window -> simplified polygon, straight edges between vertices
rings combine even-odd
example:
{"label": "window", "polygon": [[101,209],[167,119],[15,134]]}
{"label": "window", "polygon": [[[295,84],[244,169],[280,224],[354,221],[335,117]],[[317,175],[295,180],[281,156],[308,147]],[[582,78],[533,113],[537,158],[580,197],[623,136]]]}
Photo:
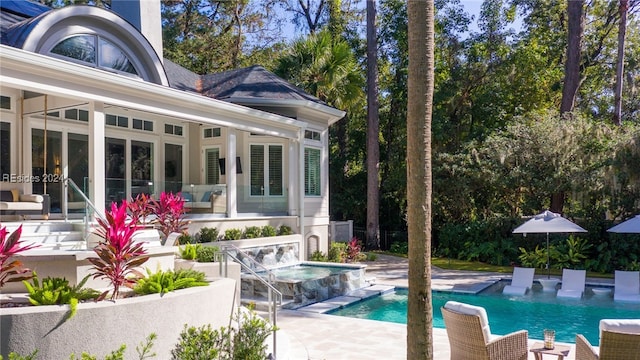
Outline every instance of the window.
{"label": "window", "polygon": [[68,109],[64,111],[64,113],[65,119],[72,120],[76,120],[86,122],[88,122],[89,116],[89,114],[87,110],[75,109]]}
{"label": "window", "polygon": [[123,116],[119,116],[110,114],[106,114],[105,119],[107,125],[115,126],[119,127],[128,128],[128,118]]}
{"label": "window", "polygon": [[133,120],[133,128],[135,129],[153,132],[153,122],[148,120],[134,119]]}
{"label": "window", "polygon": [[206,184],[219,184],[220,173],[219,150],[218,148],[212,148],[210,149],[206,149],[205,160],[206,161],[205,168],[205,176]]}
{"label": "window", "polygon": [[12,110],[11,109],[11,98],[7,96],[0,96],[0,109]]}
{"label": "window", "polygon": [[11,156],[10,129],[10,123],[6,122],[0,122],[0,177],[2,181],[6,181],[5,179],[10,176],[11,172]]}
{"label": "window", "polygon": [[321,196],[321,183],[320,170],[321,168],[320,163],[321,157],[321,153],[320,149],[310,148],[305,148],[304,157],[305,155],[305,195],[310,196]]}
{"label": "window", "polygon": [[250,179],[251,195],[258,196],[283,196],[283,147],[280,145],[250,145]]}
{"label": "window", "polygon": [[132,63],[125,53],[118,47],[109,41],[98,36],[85,34],[70,37],[60,42],[52,48],[51,53],[77,60],[95,67],[104,68],[134,75],[138,74]]}
{"label": "window", "polygon": [[219,128],[205,128],[203,131],[203,137],[206,138],[220,137],[221,135],[221,129]]}
{"label": "window", "polygon": [[307,139],[319,141],[321,140],[320,133],[316,131],[306,130],[305,131],[305,139]]}
{"label": "window", "polygon": [[165,124],[165,131],[164,129],[165,134],[170,134],[180,136],[184,135],[183,134],[183,127],[181,126],[169,124]]}

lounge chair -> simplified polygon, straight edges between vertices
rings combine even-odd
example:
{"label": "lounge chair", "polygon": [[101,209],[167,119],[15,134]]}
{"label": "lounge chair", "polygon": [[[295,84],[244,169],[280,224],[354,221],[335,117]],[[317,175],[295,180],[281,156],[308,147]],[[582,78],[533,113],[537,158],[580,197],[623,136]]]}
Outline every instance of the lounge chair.
{"label": "lounge chair", "polygon": [[579,270],[563,269],[562,282],[561,288],[558,290],[557,295],[558,297],[581,298],[583,294],[585,288],[586,274],[586,270]]}
{"label": "lounge chair", "polygon": [[614,290],[614,300],[619,301],[636,302],[640,302],[640,271],[615,271]]}
{"label": "lounge chair", "polygon": [[451,349],[451,359],[462,360],[492,360],[496,359],[507,360],[526,360],[528,355],[528,331],[522,330],[500,337],[491,336],[487,315],[484,308],[449,300],[441,309]]}
{"label": "lounge chair", "polygon": [[535,268],[530,268],[514,267],[513,272],[511,284],[504,287],[503,294],[510,295],[524,295],[530,289],[532,285],[535,272]]}
{"label": "lounge chair", "polygon": [[604,319],[600,321],[600,336],[599,353],[594,349],[586,338],[579,333],[576,337],[576,359],[583,360],[596,360],[600,359],[605,360],[609,359],[618,360],[640,360],[640,320],[629,320],[627,319],[621,320]]}

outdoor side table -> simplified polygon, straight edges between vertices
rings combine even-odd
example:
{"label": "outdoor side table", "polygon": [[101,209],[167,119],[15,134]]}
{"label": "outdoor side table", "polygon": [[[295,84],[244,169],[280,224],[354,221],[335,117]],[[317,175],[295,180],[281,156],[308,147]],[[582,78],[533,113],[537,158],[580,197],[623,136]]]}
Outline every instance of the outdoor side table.
{"label": "outdoor side table", "polygon": [[543,291],[556,291],[556,287],[560,280],[555,278],[547,279],[539,278],[541,279],[536,279],[542,286],[543,287]]}
{"label": "outdoor side table", "polygon": [[570,351],[570,347],[565,345],[561,345],[556,343],[554,349],[548,349],[544,348],[543,342],[537,342],[532,345],[530,352],[534,353],[536,360],[542,360],[543,354],[556,355],[558,360],[562,360],[566,355],[567,357]]}

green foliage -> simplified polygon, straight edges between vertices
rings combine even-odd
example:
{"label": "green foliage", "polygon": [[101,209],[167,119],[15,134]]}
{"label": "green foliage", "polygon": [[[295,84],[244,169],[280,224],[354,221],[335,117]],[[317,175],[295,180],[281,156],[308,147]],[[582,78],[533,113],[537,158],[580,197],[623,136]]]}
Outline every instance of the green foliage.
{"label": "green foliage", "polygon": [[[138,355],[138,360],[150,359],[156,356],[156,354],[152,352],[152,348],[157,336],[155,333],[151,333],[146,339],[146,342],[142,343],[138,346],[136,346],[136,351]],[[126,345],[122,344],[117,351],[115,350],[105,356],[104,360],[125,360]],[[81,355],[80,360],[98,360],[97,356],[84,352]],[[71,360],[76,360],[76,354],[71,354],[69,358]]]}
{"label": "green foliage", "polygon": [[547,255],[546,248],[540,248],[537,244],[535,249],[531,251],[527,251],[525,248],[521,247],[519,249],[521,253],[519,257],[518,257],[522,266],[526,267],[541,268],[545,268],[547,261]]}
{"label": "green foliage", "polygon": [[366,257],[366,261],[376,261],[378,259],[378,255],[375,253],[371,252],[367,252],[365,255]]}
{"label": "green foliage", "polygon": [[249,239],[258,238],[260,237],[262,232],[260,227],[256,226],[250,226],[246,228],[244,232],[244,238]]}
{"label": "green foliage", "polygon": [[[8,360],[36,360],[36,356],[38,352],[38,350],[37,349],[32,352],[32,353],[25,356],[21,355],[18,354],[14,352],[10,352],[8,355]],[[0,356],[0,360],[3,360],[3,356],[1,354]]]}
{"label": "green foliage", "polygon": [[391,244],[390,248],[390,252],[398,254],[408,254],[408,242],[406,241],[396,241]]}
{"label": "green foliage", "polygon": [[241,312],[234,318],[238,326],[229,328],[225,327],[215,330],[208,324],[198,328],[185,326],[180,335],[179,341],[171,352],[173,360],[233,360],[237,359],[250,360],[263,360],[267,359],[265,340],[276,329],[252,311],[248,312]]}
{"label": "green foliage", "polygon": [[217,228],[202,227],[196,236],[197,241],[200,243],[213,242],[218,241],[219,231]]}
{"label": "green foliage", "polygon": [[293,230],[289,226],[285,225],[281,225],[278,229],[277,234],[278,236],[291,235],[293,234]]}
{"label": "green foliage", "polygon": [[261,232],[261,237],[272,237],[277,235],[277,231],[274,226],[268,225],[266,225],[262,227]]}
{"label": "green foliage", "polygon": [[209,284],[205,280],[205,274],[199,271],[182,269],[175,271],[165,271],[159,270],[153,274],[148,268],[147,271],[148,277],[139,279],[133,289],[136,294],[152,294],[157,293],[162,294],[180,289],[198,286],[206,286]]}
{"label": "green foliage", "polygon": [[216,246],[201,246],[197,248],[197,250],[196,261],[201,263],[208,262],[215,262],[216,260],[216,255],[219,251],[219,248]]}
{"label": "green foliage", "polygon": [[331,262],[344,263],[347,256],[347,244],[339,242],[332,242],[329,249],[328,256],[328,261]]}
{"label": "green foliage", "polygon": [[235,228],[231,228],[233,229],[229,229],[225,230],[225,232],[223,240],[237,240],[242,238],[243,234],[242,230]]}
{"label": "green foliage", "polygon": [[588,259],[589,251],[592,245],[588,243],[586,239],[581,238],[577,238],[570,234],[566,242],[550,249],[551,258],[553,262],[551,265],[560,269],[566,268],[575,269],[584,269],[585,265],[584,261]]}
{"label": "green foliage", "polygon": [[310,256],[310,261],[328,262],[328,258],[326,254],[319,250],[315,250]]}
{"label": "green foliage", "polygon": [[66,319],[70,319],[76,314],[79,301],[98,298],[101,294],[96,290],[83,287],[86,282],[91,275],[85,276],[78,285],[71,286],[66,278],[53,277],[46,277],[40,282],[35,271],[33,273],[32,284],[24,280],[23,282],[29,294],[29,300],[32,305],[55,305],[70,304],[70,311]]}
{"label": "green foliage", "polygon": [[197,256],[197,249],[203,245],[197,244],[193,244],[187,243],[184,248],[180,247],[179,246],[180,257],[185,260],[195,260]]}
{"label": "green foliage", "polygon": [[178,244],[181,245],[192,244],[196,242],[194,237],[189,234],[185,232],[184,232],[177,238]]}

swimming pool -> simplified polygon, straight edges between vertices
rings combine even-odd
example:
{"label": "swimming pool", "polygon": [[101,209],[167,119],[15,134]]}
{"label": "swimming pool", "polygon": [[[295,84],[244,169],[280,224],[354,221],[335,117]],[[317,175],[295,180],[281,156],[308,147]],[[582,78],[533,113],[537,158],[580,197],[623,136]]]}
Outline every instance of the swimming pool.
{"label": "swimming pool", "polygon": [[[543,292],[535,286],[527,295],[520,297],[509,297],[501,294],[501,288],[505,285],[499,283],[476,295],[433,291],[433,303],[434,313],[433,326],[437,328],[445,328],[440,309],[449,300],[457,301],[484,307],[487,312],[492,334],[503,335],[522,329],[529,330],[529,338],[542,339],[544,328],[556,329],[556,341],[574,343],[576,334],[583,334],[594,345],[599,343],[599,320],[605,318],[624,319],[640,318],[640,304],[614,302],[610,296],[596,296],[588,290],[582,300],[556,298],[555,293]],[[406,323],[408,289],[396,288],[395,293],[390,293],[364,300],[331,312],[328,314],[399,323]]]}

